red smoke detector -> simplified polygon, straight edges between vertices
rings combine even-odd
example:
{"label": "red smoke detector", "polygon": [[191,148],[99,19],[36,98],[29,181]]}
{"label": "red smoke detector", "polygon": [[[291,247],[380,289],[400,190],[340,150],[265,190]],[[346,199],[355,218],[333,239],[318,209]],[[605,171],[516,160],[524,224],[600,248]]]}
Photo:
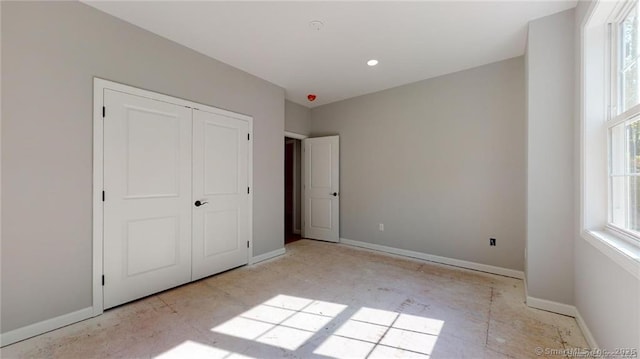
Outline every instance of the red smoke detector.
{"label": "red smoke detector", "polygon": [[310,102],[313,102],[316,98],[317,96],[314,94],[308,94],[307,97]]}

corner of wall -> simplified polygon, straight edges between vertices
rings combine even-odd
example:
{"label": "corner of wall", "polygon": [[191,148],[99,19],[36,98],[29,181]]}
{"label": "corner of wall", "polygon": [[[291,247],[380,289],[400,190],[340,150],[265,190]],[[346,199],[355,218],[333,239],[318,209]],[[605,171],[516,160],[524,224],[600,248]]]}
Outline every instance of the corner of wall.
{"label": "corner of wall", "polygon": [[[527,289],[533,303],[537,303],[546,308],[550,302],[556,310],[561,312],[574,303],[573,284],[573,244],[575,216],[575,172],[573,164],[575,158],[574,109],[575,86],[574,81],[574,9],[564,11],[529,22],[525,58],[526,65],[527,151],[526,165],[527,169],[526,248],[525,270],[527,277]],[[557,173],[552,180],[547,173]],[[548,83],[555,83],[552,89]]]}
{"label": "corner of wall", "polygon": [[285,131],[294,133],[305,136],[309,136],[311,131],[311,109],[288,100],[285,100],[284,106],[285,108]]}

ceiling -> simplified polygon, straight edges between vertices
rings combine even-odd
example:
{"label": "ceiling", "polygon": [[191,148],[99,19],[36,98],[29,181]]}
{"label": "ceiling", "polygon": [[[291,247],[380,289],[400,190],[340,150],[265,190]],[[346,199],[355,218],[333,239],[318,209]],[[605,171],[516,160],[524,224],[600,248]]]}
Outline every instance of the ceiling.
{"label": "ceiling", "polygon": [[[526,25],[531,20],[574,7],[577,1],[475,1],[374,2],[360,1],[305,2],[237,1],[88,1],[88,5],[285,88],[288,100],[310,107],[317,106],[522,55],[526,44]],[[368,59],[379,59],[379,64],[373,68],[366,65]],[[313,21],[321,21],[323,25],[320,31],[309,25]],[[309,93],[318,94],[314,103],[306,100]]]}

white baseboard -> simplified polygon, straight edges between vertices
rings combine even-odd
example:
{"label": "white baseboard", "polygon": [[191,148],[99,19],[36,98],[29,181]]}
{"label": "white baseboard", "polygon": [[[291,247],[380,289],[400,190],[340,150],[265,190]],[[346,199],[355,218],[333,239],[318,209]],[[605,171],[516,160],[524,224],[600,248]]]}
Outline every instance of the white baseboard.
{"label": "white baseboard", "polygon": [[93,307],[89,307],[70,313],[66,314],[50,319],[36,323],[20,328],[4,333],[0,334],[0,346],[5,346],[20,341],[45,333],[52,330],[56,329],[93,317]]}
{"label": "white baseboard", "polygon": [[575,318],[578,324],[579,328],[580,328],[587,343],[591,349],[598,349],[599,347],[587,325],[580,313],[577,309],[577,307],[575,311],[576,315]]}
{"label": "white baseboard", "polygon": [[250,264],[254,264],[276,257],[285,254],[286,251],[285,248],[281,248],[276,250],[259,255],[251,258]]}
{"label": "white baseboard", "polygon": [[293,233],[296,234],[300,235],[301,233],[301,229],[293,229]]}
{"label": "white baseboard", "polygon": [[576,317],[576,310],[575,306],[548,300],[527,296],[526,299],[526,304],[530,307],[547,311],[569,316]]}
{"label": "white baseboard", "polygon": [[573,317],[575,318],[590,348],[598,348],[596,341],[576,307],[574,306],[528,296],[526,281],[524,272],[520,271],[488,265],[444,257],[413,251],[401,249],[342,238],[339,239],[342,244],[365,248],[378,251],[444,264],[506,276],[525,280],[524,285],[526,304],[531,307]]}
{"label": "white baseboard", "polygon": [[526,296],[526,304],[530,307],[543,310],[574,317],[587,343],[591,349],[595,349],[599,348],[595,339],[577,308],[574,306],[556,302],[533,297]]}
{"label": "white baseboard", "polygon": [[433,255],[415,251],[401,249],[375,244],[347,239],[345,238],[340,238],[340,242],[347,245],[355,246],[374,250],[398,255],[408,257],[465,268],[520,279],[524,279],[524,272],[495,266],[494,266],[472,262],[450,258]]}

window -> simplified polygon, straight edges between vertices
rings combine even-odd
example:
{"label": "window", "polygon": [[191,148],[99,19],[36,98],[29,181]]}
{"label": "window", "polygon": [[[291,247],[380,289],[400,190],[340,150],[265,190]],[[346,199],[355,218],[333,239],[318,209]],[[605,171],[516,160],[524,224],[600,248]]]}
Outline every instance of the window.
{"label": "window", "polygon": [[614,230],[621,231],[635,239],[640,239],[640,68],[640,18],[638,2],[634,1],[627,4],[621,11],[617,21],[613,22],[610,28],[611,42],[611,89],[610,116],[607,124],[609,143],[609,227]]}
{"label": "window", "polygon": [[640,125],[640,105],[637,63],[640,58],[638,51],[638,22],[640,18],[636,3],[640,0],[632,0],[632,2],[602,1],[583,3],[578,6],[587,6],[580,28],[580,63],[581,67],[580,86],[580,189],[579,216],[580,234],[583,239],[634,277],[640,279],[640,231],[638,227],[638,165],[637,157],[638,149],[637,138]]}

